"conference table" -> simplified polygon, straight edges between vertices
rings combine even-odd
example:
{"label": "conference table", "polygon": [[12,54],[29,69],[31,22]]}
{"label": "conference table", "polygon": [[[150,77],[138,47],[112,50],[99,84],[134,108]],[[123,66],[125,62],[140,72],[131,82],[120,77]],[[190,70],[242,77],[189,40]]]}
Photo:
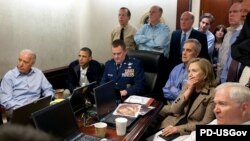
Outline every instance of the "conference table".
{"label": "conference table", "polygon": [[[106,134],[105,138],[112,139],[110,140],[117,141],[136,141],[140,140],[142,136],[146,130],[148,126],[152,123],[153,120],[160,111],[163,106],[163,102],[162,102],[155,100],[154,100],[150,106],[156,107],[154,109],[147,114],[143,116],[139,117],[139,118],[132,126],[129,132],[128,132],[123,136],[117,136],[116,131],[116,129],[108,126],[107,131],[106,129]],[[92,126],[84,127],[83,120],[82,118],[79,118],[78,121],[79,126],[82,132],[86,134],[95,136],[95,130],[94,126]]]}

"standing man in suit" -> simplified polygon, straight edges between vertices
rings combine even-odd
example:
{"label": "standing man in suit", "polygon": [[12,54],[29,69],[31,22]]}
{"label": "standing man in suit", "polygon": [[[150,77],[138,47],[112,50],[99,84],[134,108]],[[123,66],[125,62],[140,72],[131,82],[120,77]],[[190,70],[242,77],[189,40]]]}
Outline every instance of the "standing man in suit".
{"label": "standing man in suit", "polygon": [[244,0],[242,4],[242,12],[243,16],[244,24],[240,33],[236,40],[231,47],[232,51],[231,54],[233,58],[234,59],[246,66],[250,67],[250,49],[249,44],[250,46],[250,11],[250,1],[248,0]]}
{"label": "standing man in suit", "polygon": [[212,25],[214,20],[214,16],[210,13],[204,13],[200,18],[199,28],[196,30],[200,31],[200,32],[205,34],[207,38],[208,48],[208,53],[211,59],[212,55],[214,46],[215,38],[215,37],[211,31],[209,30],[211,26]]}
{"label": "standing man in suit", "polygon": [[[227,28],[227,32],[223,40],[221,48],[219,50],[218,60],[217,69],[217,80],[219,83],[230,82],[237,82],[241,73],[242,68],[241,63],[237,62],[237,61],[232,59],[231,52],[231,45],[235,42],[239,35],[241,31],[243,26],[242,23],[242,15],[241,11],[242,7],[242,3],[240,2],[236,2],[232,4],[229,10],[228,20],[229,20],[230,27]],[[234,68],[236,69],[231,69]]]}
{"label": "standing man in suit", "polygon": [[196,39],[200,42],[202,46],[200,54],[197,56],[200,57],[205,58],[209,60],[208,49],[207,39],[206,35],[198,31],[193,29],[194,17],[195,19],[194,14],[188,11],[182,13],[180,20],[180,25],[181,29],[177,30],[172,33],[170,44],[170,50],[169,57],[170,67],[169,69],[171,70],[177,65],[181,63],[181,57],[182,47],[186,39],[190,39],[192,38]]}
{"label": "standing man in suit", "polygon": [[80,49],[78,56],[78,59],[71,62],[68,68],[68,87],[71,93],[76,87],[83,86],[87,84],[92,82],[97,81],[97,85],[99,81],[100,82],[102,75],[103,70],[99,62],[96,61],[92,59],[92,50],[87,47],[82,47],[84,48]]}
{"label": "standing man in suit", "polygon": [[111,41],[113,41],[117,39],[120,39],[124,41],[126,45],[127,49],[136,50],[137,48],[136,44],[134,40],[134,36],[137,30],[136,29],[136,28],[129,24],[129,21],[131,17],[131,13],[129,9],[125,7],[121,7],[119,11],[118,19],[119,21],[119,26],[115,27],[111,33]]}
{"label": "standing man in suit", "polygon": [[126,97],[130,95],[134,95],[143,93],[144,87],[144,70],[142,65],[140,61],[134,58],[132,58],[128,57],[125,43],[122,40],[118,39],[112,42],[112,49],[113,59],[107,61],[105,65],[105,68],[103,76],[101,82],[101,84],[103,84],[110,81],[114,81],[115,85],[114,89],[115,89],[118,95],[119,93],[121,97]]}

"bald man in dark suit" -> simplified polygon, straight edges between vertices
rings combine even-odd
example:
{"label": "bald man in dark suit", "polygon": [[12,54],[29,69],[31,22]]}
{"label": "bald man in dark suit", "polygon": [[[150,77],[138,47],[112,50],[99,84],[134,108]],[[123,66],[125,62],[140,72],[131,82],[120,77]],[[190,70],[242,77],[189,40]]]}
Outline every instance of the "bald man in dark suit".
{"label": "bald man in dark suit", "polygon": [[183,40],[191,39],[192,38],[196,39],[200,42],[202,46],[200,54],[197,56],[200,57],[205,58],[209,60],[210,61],[208,53],[207,39],[206,35],[192,28],[194,21],[194,16],[192,12],[187,11],[183,13],[182,14],[180,20],[180,25],[181,29],[177,30],[172,33],[170,45],[169,62],[170,68],[168,69],[172,70],[172,68],[181,63],[181,58],[182,48],[181,46],[184,35],[184,33],[186,34],[185,37],[187,37]]}

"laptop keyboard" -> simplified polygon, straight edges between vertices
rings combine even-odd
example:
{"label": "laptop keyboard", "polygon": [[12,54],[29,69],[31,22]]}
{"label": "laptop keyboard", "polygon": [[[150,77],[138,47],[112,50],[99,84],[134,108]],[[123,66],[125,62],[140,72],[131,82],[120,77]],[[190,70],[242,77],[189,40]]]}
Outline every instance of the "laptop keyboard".
{"label": "laptop keyboard", "polygon": [[[122,117],[120,116],[111,114],[109,115],[108,115],[106,119],[103,121],[111,124],[113,124],[115,127],[115,119],[119,117]],[[134,118],[124,117],[128,119],[127,123],[127,127],[129,127],[135,119]]]}
{"label": "laptop keyboard", "polygon": [[100,141],[101,139],[97,137],[93,136],[87,135],[82,134],[82,135],[78,137],[75,141]]}
{"label": "laptop keyboard", "polygon": [[112,115],[108,116],[105,120],[105,122],[110,123],[115,123],[115,119],[118,117],[114,115]]}

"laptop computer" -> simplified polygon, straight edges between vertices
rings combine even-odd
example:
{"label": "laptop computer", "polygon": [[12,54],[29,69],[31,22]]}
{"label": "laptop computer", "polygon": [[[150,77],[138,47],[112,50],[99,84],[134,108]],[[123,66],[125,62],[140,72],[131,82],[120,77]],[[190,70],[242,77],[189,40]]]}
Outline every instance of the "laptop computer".
{"label": "laptop computer", "polygon": [[86,104],[91,104],[86,102],[89,102],[88,99],[90,96],[92,88],[96,82],[96,81],[93,82],[88,84],[84,86],[76,88],[75,90],[74,88],[72,95],[69,97],[70,103],[72,107],[75,114],[81,112],[86,109]]}
{"label": "laptop computer", "polygon": [[[113,113],[117,107],[116,96],[114,88],[114,84],[115,85],[113,81],[110,81],[106,83],[98,86],[99,87],[94,88],[94,95],[96,106],[97,117],[99,121],[105,122],[109,125],[115,127],[115,118],[120,117],[122,116],[118,115],[113,115]],[[130,117],[124,117],[128,119],[127,126],[127,128],[131,126],[138,118]]]}
{"label": "laptop computer", "polygon": [[90,140],[97,141],[101,140],[101,138],[84,134],[81,132],[77,124],[77,120],[75,118],[72,108],[68,99],[66,99],[61,102],[55,104],[48,107],[32,113],[32,118],[34,122],[36,128],[37,128],[53,135],[62,139],[63,140],[67,141],[84,140],[88,141]]}
{"label": "laptop computer", "polygon": [[46,107],[50,105],[51,100],[52,96],[46,96],[48,97],[44,97],[32,102],[25,105],[17,108],[13,110],[12,116],[10,120],[10,123],[13,124],[19,124],[23,125],[32,124],[30,125],[34,124],[32,122],[31,113],[32,113],[36,111]]}

